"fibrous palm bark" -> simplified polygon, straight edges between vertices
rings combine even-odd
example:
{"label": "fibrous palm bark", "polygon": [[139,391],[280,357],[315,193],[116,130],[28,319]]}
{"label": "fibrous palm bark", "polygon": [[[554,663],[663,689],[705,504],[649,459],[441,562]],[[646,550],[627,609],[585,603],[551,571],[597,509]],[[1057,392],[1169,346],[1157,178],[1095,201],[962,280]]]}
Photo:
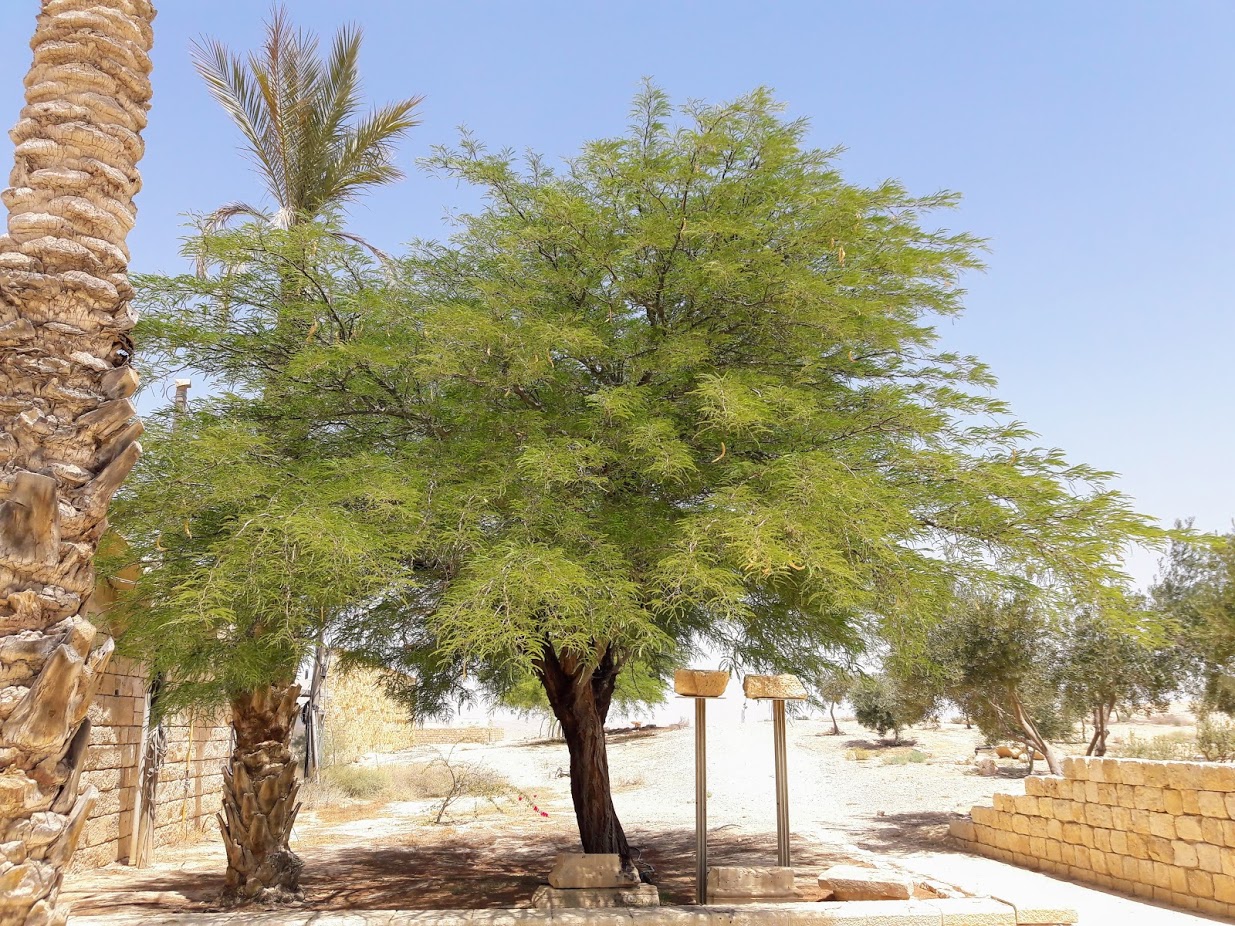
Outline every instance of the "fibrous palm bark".
{"label": "fibrous palm bark", "polygon": [[232,708],[235,743],[224,777],[223,813],[218,816],[228,860],[223,901],[231,904],[255,901],[272,902],[300,897],[299,877],[303,864],[287,844],[298,811],[296,765],[289,746],[301,687],[295,684],[263,686],[232,698]]}
{"label": "fibrous palm bark", "polygon": [[93,556],[106,529],[109,501],[140,455],[129,332],[133,324],[125,239],[134,222],[141,139],[149,104],[153,7],[149,0],[43,0],[32,45],[35,59],[26,80],[26,105],[11,135],[17,147],[10,186],[2,196],[8,208],[8,234],[0,237],[0,721],[0,925],[64,922],[68,912],[55,906],[60,884],[94,800],[94,788],[78,789],[90,731],[86,714],[97,679],[112,650],[81,613],[94,587]]}

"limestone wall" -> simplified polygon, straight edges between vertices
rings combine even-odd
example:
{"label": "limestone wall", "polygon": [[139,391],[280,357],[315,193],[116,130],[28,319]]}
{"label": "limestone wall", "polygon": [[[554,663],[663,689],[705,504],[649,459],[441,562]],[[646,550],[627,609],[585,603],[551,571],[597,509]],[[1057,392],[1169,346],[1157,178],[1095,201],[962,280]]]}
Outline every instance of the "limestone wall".
{"label": "limestone wall", "polygon": [[498,727],[418,727],[413,732],[413,745],[446,745],[464,743],[489,743],[500,742],[504,736],[504,731]]}
{"label": "limestone wall", "polygon": [[[102,679],[89,715],[94,725],[82,784],[93,784],[101,793],[83,833],[74,862],[75,868],[92,868],[128,859],[132,846],[135,804],[138,798],[144,720],[146,676],[140,665],[124,658],[114,658]],[[229,747],[230,731],[223,717],[179,715],[168,720],[168,750],[160,777],[155,838],[155,847],[194,837],[211,823],[221,804],[222,765]]]}
{"label": "limestone wall", "polygon": [[977,852],[1012,863],[1188,909],[1235,918],[1235,765],[1140,760],[1071,758],[1064,760],[1064,777],[1027,777],[1025,796],[994,795],[994,807],[974,806],[969,819],[954,822],[951,833]]}
{"label": "limestone wall", "polygon": [[328,676],[322,698],[323,720],[322,763],[327,766],[350,763],[369,753],[388,754],[420,745],[448,745],[458,743],[492,743],[503,739],[503,730],[492,726],[465,726],[421,727],[412,721],[408,708],[388,695],[381,670],[355,668],[345,672],[334,672]]}

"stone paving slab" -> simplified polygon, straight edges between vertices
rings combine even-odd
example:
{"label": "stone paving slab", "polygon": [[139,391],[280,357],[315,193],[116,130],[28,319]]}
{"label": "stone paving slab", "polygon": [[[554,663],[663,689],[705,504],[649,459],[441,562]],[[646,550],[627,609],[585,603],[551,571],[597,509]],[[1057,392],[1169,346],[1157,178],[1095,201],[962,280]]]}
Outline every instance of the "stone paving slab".
{"label": "stone paving slab", "polygon": [[[351,911],[347,912],[293,911],[149,915],[148,911],[73,918],[73,926],[240,926],[387,926],[1018,926],[1016,911],[1011,905],[990,899],[943,899],[935,900],[786,903],[727,906],[641,908],[557,911],[525,909],[414,911]],[[1051,922],[1033,926],[1059,926]]]}

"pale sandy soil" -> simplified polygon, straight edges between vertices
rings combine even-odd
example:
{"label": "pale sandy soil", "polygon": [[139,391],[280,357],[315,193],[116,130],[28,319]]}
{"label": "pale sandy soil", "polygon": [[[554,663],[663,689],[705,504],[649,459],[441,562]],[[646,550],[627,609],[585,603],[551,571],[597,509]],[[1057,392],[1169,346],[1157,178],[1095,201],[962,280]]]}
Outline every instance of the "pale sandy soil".
{"label": "pale sandy soil", "polygon": [[[430,824],[434,800],[405,801],[301,811],[293,846],[305,861],[307,904],[315,908],[406,908],[512,906],[524,904],[547,873],[556,852],[577,847],[563,744],[502,743],[455,747],[451,762],[480,764],[501,774],[512,786],[509,795],[492,800],[463,800],[451,810],[448,826]],[[830,736],[830,723],[802,719],[790,723],[788,738],[793,861],[800,870],[799,890],[809,899],[815,873],[830,863],[873,853],[888,858],[946,848],[947,821],[997,792],[1023,793],[1024,763],[1005,762],[997,777],[981,777],[970,762],[981,735],[954,723],[908,732],[899,748],[884,743],[844,720],[842,736]],[[615,736],[609,745],[615,802],[630,841],[655,872],[666,902],[690,902],[694,870],[694,732],[682,728]],[[712,863],[776,864],[772,727],[765,721],[716,725],[708,731],[709,838]],[[140,871],[123,866],[76,874],[65,887],[79,913],[203,909],[220,888],[223,863],[217,838],[160,851],[156,866]],[[440,750],[419,747],[382,762],[424,762]],[[1176,726],[1138,724],[1138,737],[1176,731]],[[903,762],[912,751],[925,756],[925,762]]]}

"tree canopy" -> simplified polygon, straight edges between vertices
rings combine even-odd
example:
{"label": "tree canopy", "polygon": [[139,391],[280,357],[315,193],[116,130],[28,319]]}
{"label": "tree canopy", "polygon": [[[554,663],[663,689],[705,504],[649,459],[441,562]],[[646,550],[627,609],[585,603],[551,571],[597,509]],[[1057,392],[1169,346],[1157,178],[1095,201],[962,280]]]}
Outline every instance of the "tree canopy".
{"label": "tree canopy", "polygon": [[522,166],[465,135],[459,148],[437,150],[427,167],[480,189],[486,200],[447,243],[419,243],[400,265],[381,274],[324,229],[246,229],[198,238],[212,273],[154,284],[149,339],[166,361],[219,372],[262,435],[305,466],[343,465],[358,451],[408,487],[399,512],[417,512],[399,560],[411,576],[398,595],[360,588],[335,625],[340,644],[360,659],[404,669],[416,682],[405,690],[419,712],[441,711],[474,679],[501,693],[531,674],[539,678],[571,748],[576,809],[587,851],[627,850],[609,796],[602,727],[624,664],[667,665],[702,647],[746,668],[817,674],[872,636],[892,641],[947,614],[959,593],[1097,600],[1117,593],[1125,545],[1161,535],[1106,483],[1109,475],[1039,446],[992,393],[994,378],[977,359],[941,349],[934,324],[962,310],[961,277],[979,267],[980,240],[938,225],[954,194],[914,196],[893,180],[868,188],[844,181],[834,152],[808,147],[806,122],[788,119],[766,90],[723,104],[674,107],[652,86],[637,98],[627,133],[591,143],[559,170],[533,155]]}

